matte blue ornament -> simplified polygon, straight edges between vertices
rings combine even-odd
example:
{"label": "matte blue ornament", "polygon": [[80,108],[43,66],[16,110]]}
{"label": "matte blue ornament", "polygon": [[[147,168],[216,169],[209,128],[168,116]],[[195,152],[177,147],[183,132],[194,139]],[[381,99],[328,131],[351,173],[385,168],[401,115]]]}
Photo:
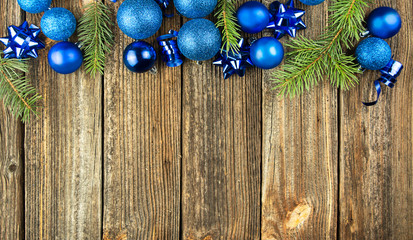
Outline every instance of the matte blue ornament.
{"label": "matte blue ornament", "polygon": [[52,0],[18,0],[18,3],[23,10],[30,13],[34,14],[39,13],[45,11],[50,7]]}
{"label": "matte blue ornament", "polygon": [[174,0],[174,4],[178,12],[182,15],[188,18],[202,18],[210,14],[215,8],[217,4],[217,0]]}
{"label": "matte blue ornament", "polygon": [[39,28],[33,24],[29,26],[26,20],[23,24],[18,27],[13,25],[8,27],[9,37],[0,38],[0,42],[4,44],[7,48],[3,51],[4,55],[5,53],[4,58],[16,58],[21,59],[31,57],[36,58],[38,57],[37,50],[45,47],[44,43],[40,40],[38,36],[41,32]]}
{"label": "matte blue ornament", "polygon": [[266,29],[274,29],[274,38],[278,39],[282,38],[285,34],[289,34],[291,37],[295,37],[297,30],[305,29],[307,27],[301,19],[301,17],[305,14],[304,10],[294,8],[294,0],[289,0],[287,4],[284,5],[277,1],[273,2],[270,6],[271,21],[270,21]]}
{"label": "matte blue ornament", "polygon": [[371,70],[378,70],[386,66],[386,64],[390,61],[392,53],[389,45],[383,40],[379,38],[374,37],[370,37],[360,42],[356,49],[355,53],[357,60],[361,66],[363,68]]}
{"label": "matte blue ornament", "polygon": [[121,5],[117,13],[117,22],[120,29],[128,36],[134,39],[145,39],[153,35],[157,32],[160,27],[162,23],[162,10],[154,0],[125,0]]}
{"label": "matte blue ornament", "polygon": [[72,36],[76,29],[76,20],[73,14],[68,10],[64,8],[52,8],[44,13],[43,17],[41,19],[41,28],[44,34],[49,38],[53,40],[60,41],[68,40]]}
{"label": "matte blue ornament", "polygon": [[74,72],[79,69],[82,64],[83,60],[83,56],[81,51],[77,45],[70,42],[64,41],[56,44],[49,50],[48,57],[48,62],[52,69],[61,74],[69,74]]}
{"label": "matte blue ornament", "polygon": [[220,31],[216,27],[214,23],[206,19],[194,19],[185,23],[181,28],[178,35],[178,47],[184,56],[192,60],[198,61],[202,61],[210,59],[215,56],[220,49],[221,45],[221,36]]}
{"label": "matte blue ornament", "polygon": [[137,41],[128,45],[125,49],[123,53],[123,61],[125,65],[129,70],[133,72],[140,73],[145,72],[151,69],[154,65],[156,61],[157,56],[153,46],[148,43],[144,41]]}
{"label": "matte blue ornament", "polygon": [[371,12],[367,19],[367,28],[370,34],[377,37],[384,39],[392,37],[398,33],[401,28],[402,21],[400,16],[398,12],[392,8],[388,7],[379,7]]}
{"label": "matte blue ornament", "polygon": [[264,37],[259,39],[252,43],[250,51],[250,56],[253,64],[258,67],[264,69],[269,69],[273,68],[277,66],[282,62],[284,55],[284,50],[282,44],[276,39],[272,37]]}
{"label": "matte blue ornament", "polygon": [[300,0],[303,4],[310,5],[317,5],[322,3],[323,2],[325,1],[323,0]]}
{"label": "matte blue ornament", "polygon": [[252,34],[260,32],[267,27],[270,20],[270,14],[268,10],[262,3],[255,1],[250,1],[241,5],[237,11],[236,15],[238,20],[239,25],[244,32]]}

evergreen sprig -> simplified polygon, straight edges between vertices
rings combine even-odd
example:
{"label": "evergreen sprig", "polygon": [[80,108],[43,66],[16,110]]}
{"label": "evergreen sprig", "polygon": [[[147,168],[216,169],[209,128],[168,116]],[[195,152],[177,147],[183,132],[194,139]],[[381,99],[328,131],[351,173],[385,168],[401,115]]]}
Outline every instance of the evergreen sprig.
{"label": "evergreen sprig", "polygon": [[275,89],[280,89],[279,94],[292,96],[302,93],[304,89],[309,89],[325,78],[329,78],[332,85],[342,89],[347,89],[355,85],[358,81],[356,74],[360,73],[359,65],[355,63],[355,57],[350,55],[346,55],[345,50],[353,46],[353,42],[359,40],[359,33],[363,31],[364,9],[370,0],[333,0],[329,10],[331,14],[329,18],[329,24],[324,33],[318,40],[314,40],[304,37],[299,37],[284,45],[292,50],[286,54],[286,60],[284,65],[280,70],[276,70],[273,74],[273,80],[276,85]]}
{"label": "evergreen sprig", "polygon": [[37,115],[36,109],[36,105],[37,101],[41,99],[41,96],[37,93],[35,88],[31,85],[29,79],[25,77],[24,73],[28,72],[27,60],[11,59],[4,59],[1,53],[0,56],[0,96],[3,100],[4,105],[12,112],[15,117],[20,117],[23,123],[29,122],[31,114]]}
{"label": "evergreen sprig", "polygon": [[109,16],[110,12],[109,8],[102,3],[101,0],[93,0],[84,7],[85,11],[79,22],[80,22],[78,30],[79,32],[79,40],[84,51],[84,63],[86,72],[95,77],[98,72],[102,74],[104,70],[106,55],[110,50],[113,43],[113,34],[110,28],[113,24]]}
{"label": "evergreen sprig", "polygon": [[233,0],[219,0],[217,5],[218,10],[216,11],[215,16],[217,19],[216,26],[222,29],[222,41],[223,43],[222,48],[223,51],[224,47],[227,52],[231,51],[238,54],[239,49],[238,45],[238,41],[241,37],[239,32],[240,30],[235,14],[235,8]]}

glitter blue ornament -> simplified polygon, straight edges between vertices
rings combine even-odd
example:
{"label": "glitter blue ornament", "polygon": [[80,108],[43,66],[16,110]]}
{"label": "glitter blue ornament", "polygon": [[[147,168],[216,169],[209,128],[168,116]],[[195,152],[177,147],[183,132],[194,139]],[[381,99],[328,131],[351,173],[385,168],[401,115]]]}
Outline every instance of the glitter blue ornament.
{"label": "glitter blue ornament", "polygon": [[221,46],[221,36],[220,32],[216,27],[214,23],[206,19],[193,19],[184,24],[181,28],[178,35],[178,47],[184,56],[192,60],[198,61],[202,61],[210,59],[216,55],[219,50]]}
{"label": "glitter blue ornament", "polygon": [[174,4],[178,12],[182,15],[188,18],[202,18],[208,15],[214,10],[216,5],[217,5],[217,0],[174,0]]}
{"label": "glitter blue ornament", "polygon": [[140,73],[145,72],[151,69],[154,65],[156,61],[157,56],[153,46],[148,43],[144,41],[137,41],[128,45],[125,49],[123,53],[123,60],[124,64],[129,70],[133,72]]}
{"label": "glitter blue ornament", "polygon": [[362,34],[367,34],[369,33],[375,37],[378,37],[384,39],[392,37],[398,33],[401,28],[402,21],[400,16],[398,12],[392,8],[388,7],[379,7],[372,11],[369,15],[367,19],[367,26],[368,32]]}
{"label": "glitter blue ornament", "polygon": [[244,32],[253,34],[260,32],[267,27],[270,20],[270,14],[267,8],[262,3],[255,1],[250,1],[241,5],[237,11],[236,15],[238,20],[239,25]]}
{"label": "glitter blue ornament", "polygon": [[305,29],[307,27],[301,19],[301,17],[305,14],[304,10],[294,8],[294,0],[289,0],[287,4],[285,5],[277,1],[273,2],[270,6],[271,19],[266,29],[274,29],[274,38],[278,39],[282,38],[285,34],[289,34],[291,37],[295,37],[297,30]]}
{"label": "glitter blue ornament", "polygon": [[4,55],[5,53],[4,58],[16,58],[21,59],[31,57],[36,58],[38,57],[37,50],[45,47],[44,43],[40,40],[38,36],[40,33],[40,29],[34,25],[29,25],[26,21],[18,27],[13,25],[8,27],[9,37],[0,38],[0,42],[4,44],[7,48],[3,51]]}
{"label": "glitter blue ornament", "polygon": [[41,28],[44,34],[49,38],[53,40],[59,41],[63,41],[68,39],[72,36],[76,29],[76,20],[73,14],[68,10],[64,8],[52,8],[44,13],[43,17],[41,19]]}
{"label": "glitter blue ornament", "polygon": [[357,60],[361,66],[363,68],[371,70],[378,70],[386,66],[386,64],[390,61],[392,53],[389,45],[383,40],[379,38],[374,37],[370,37],[360,42],[356,49],[355,53]]}
{"label": "glitter blue ornament", "polygon": [[74,72],[79,69],[82,64],[83,60],[82,52],[76,44],[70,42],[64,41],[56,44],[49,50],[48,57],[48,62],[51,68],[57,72],[61,74],[69,74]]}
{"label": "glitter blue ornament", "polygon": [[269,69],[273,68],[277,66],[282,62],[284,55],[284,50],[282,44],[276,39],[272,37],[264,37],[257,40],[252,43],[250,51],[250,56],[253,64],[258,67],[264,69]]}
{"label": "glitter blue ornament", "polygon": [[50,7],[52,0],[18,0],[18,3],[23,10],[30,13],[34,14],[39,13],[45,11]]}
{"label": "glitter blue ornament", "polygon": [[322,3],[323,2],[325,1],[323,0],[300,0],[300,2],[304,3],[302,4],[311,5],[317,5]]}
{"label": "glitter blue ornament", "polygon": [[128,36],[134,39],[145,39],[153,35],[157,32],[160,27],[162,23],[162,10],[154,0],[125,0],[121,5],[117,13],[117,22],[120,29]]}

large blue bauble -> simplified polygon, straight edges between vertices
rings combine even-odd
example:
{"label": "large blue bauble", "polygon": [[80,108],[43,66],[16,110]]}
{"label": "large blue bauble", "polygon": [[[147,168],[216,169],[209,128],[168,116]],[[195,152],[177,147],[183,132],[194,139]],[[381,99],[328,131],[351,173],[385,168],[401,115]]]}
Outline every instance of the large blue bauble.
{"label": "large blue bauble", "polygon": [[153,35],[157,32],[160,27],[162,23],[162,11],[158,4],[153,0],[125,0],[121,5],[117,13],[117,22],[120,29],[128,36],[134,39],[144,39],[149,37]]}
{"label": "large blue bauble", "polygon": [[390,46],[383,40],[379,38],[374,37],[370,37],[360,42],[356,49],[355,53],[357,60],[361,66],[361,67],[372,70],[378,70],[386,66],[391,59],[391,55],[392,55]]}
{"label": "large blue bauble", "polygon": [[236,15],[238,20],[239,25],[244,32],[253,34],[260,32],[267,27],[270,19],[270,15],[268,9],[262,3],[255,1],[250,1],[241,5],[237,11]]}
{"label": "large blue bauble", "polygon": [[317,5],[325,1],[326,0],[300,0],[303,4],[310,5]]}
{"label": "large blue bauble", "polygon": [[56,44],[49,50],[48,57],[48,62],[52,69],[59,73],[63,74],[67,74],[72,73],[79,69],[82,64],[83,60],[83,56],[81,51],[77,45],[70,42],[64,41]]}
{"label": "large blue bauble", "polygon": [[123,53],[123,61],[125,65],[130,71],[140,73],[145,72],[151,69],[154,65],[156,61],[156,56],[157,58],[156,52],[153,47],[148,43],[144,41],[137,41],[132,43],[126,47]]}
{"label": "large blue bauble", "polygon": [[48,9],[51,4],[52,0],[18,0],[18,3],[23,10],[30,13],[34,14],[42,12]]}
{"label": "large blue bauble", "polygon": [[392,37],[398,33],[401,27],[402,21],[400,16],[398,12],[392,8],[388,7],[379,7],[371,12],[367,19],[367,27],[369,31],[373,36],[378,37],[384,39]]}
{"label": "large blue bauble", "polygon": [[67,40],[75,32],[76,28],[76,20],[73,14],[68,10],[64,8],[53,8],[45,12],[41,20],[41,28],[44,34],[49,38],[53,40],[60,41]]}
{"label": "large blue bauble", "polygon": [[174,4],[178,12],[182,15],[188,18],[200,18],[204,17],[208,15],[214,10],[217,3],[217,0],[174,0]]}
{"label": "large blue bauble", "polygon": [[277,66],[282,62],[284,55],[284,50],[282,44],[276,39],[272,37],[264,37],[257,40],[251,45],[250,52],[250,57],[254,65],[260,68],[265,69],[269,69],[273,68]]}
{"label": "large blue bauble", "polygon": [[220,31],[216,28],[215,24],[208,20],[204,19],[193,19],[184,24],[181,28],[178,35],[177,39],[178,43],[178,47],[182,54],[189,59],[197,61],[201,61],[210,59],[216,55],[219,50],[221,46],[221,36]]}

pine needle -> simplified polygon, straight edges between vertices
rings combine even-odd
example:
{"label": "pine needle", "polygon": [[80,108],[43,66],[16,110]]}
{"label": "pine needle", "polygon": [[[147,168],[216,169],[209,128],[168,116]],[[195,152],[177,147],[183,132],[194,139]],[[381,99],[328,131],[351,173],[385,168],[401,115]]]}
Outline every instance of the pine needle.
{"label": "pine needle", "polygon": [[218,0],[218,9],[214,16],[217,18],[216,26],[219,28],[222,28],[222,40],[223,44],[221,50],[226,49],[228,54],[230,50],[234,53],[238,53],[239,49],[238,45],[238,41],[241,37],[239,32],[240,28],[237,23],[237,19],[235,15],[235,7],[233,3],[234,0]]}

